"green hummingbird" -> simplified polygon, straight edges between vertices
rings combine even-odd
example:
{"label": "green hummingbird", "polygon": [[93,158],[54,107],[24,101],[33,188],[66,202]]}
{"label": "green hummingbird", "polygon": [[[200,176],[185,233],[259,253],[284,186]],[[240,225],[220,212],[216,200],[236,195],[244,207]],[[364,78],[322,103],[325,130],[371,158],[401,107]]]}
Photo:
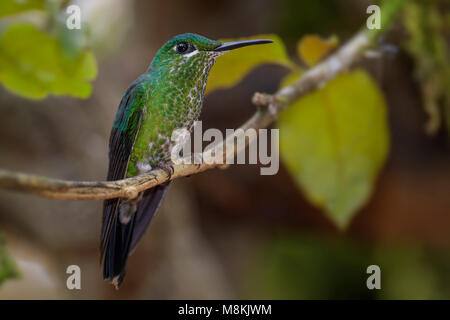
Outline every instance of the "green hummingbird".
{"label": "green hummingbird", "polygon": [[[264,39],[239,41],[222,43],[199,35],[189,33],[176,36],[170,40],[158,51],[146,73],[138,77],[127,89],[120,102],[111,133],[109,144],[109,166],[107,180],[111,181],[138,175],[155,168],[163,168],[170,173],[171,163],[170,155],[173,144],[171,137],[174,130],[185,128],[190,131],[200,115],[209,71],[218,57],[230,50],[250,45],[269,43],[273,41]],[[101,260],[103,264],[103,278],[108,279],[118,288],[124,279],[128,256],[134,249],[155,215],[166,193],[169,183],[165,183],[140,193],[136,199],[129,200],[120,198],[106,200],[104,204],[101,240]]]}

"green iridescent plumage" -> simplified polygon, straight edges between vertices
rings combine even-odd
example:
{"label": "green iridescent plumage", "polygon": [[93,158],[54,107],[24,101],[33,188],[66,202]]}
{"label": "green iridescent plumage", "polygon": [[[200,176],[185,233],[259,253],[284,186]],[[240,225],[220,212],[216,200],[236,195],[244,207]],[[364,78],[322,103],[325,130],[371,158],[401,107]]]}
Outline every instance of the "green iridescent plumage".
{"label": "green iridescent plumage", "polygon": [[[173,39],[160,49],[149,69],[149,77],[142,77],[137,87],[140,92],[140,103],[145,106],[143,115],[144,119],[137,138],[131,156],[127,176],[133,176],[147,168],[144,164],[155,165],[169,160],[169,149],[172,132],[177,128],[185,127],[189,130],[192,126],[193,122],[199,118],[207,78],[209,71],[215,60],[220,54],[211,50],[221,45],[220,42],[211,40],[195,35],[182,35]],[[179,55],[174,48],[180,41],[191,43],[196,49],[190,53]]]}
{"label": "green iridescent plumage", "polygon": [[[173,144],[171,138],[174,130],[184,128],[190,131],[194,122],[199,118],[209,72],[217,57],[229,50],[247,45],[271,42],[270,40],[254,40],[224,43],[193,34],[184,34],[175,37],[166,43],[158,52],[152,62],[148,71],[135,80],[123,96],[112,129],[110,141],[108,180],[115,180],[135,176],[156,167],[167,167],[170,163],[170,155]],[[129,252],[134,249],[158,209],[167,189],[168,183],[148,190],[140,194],[138,198],[133,200],[113,199],[105,200],[101,244],[102,258],[104,262],[104,278],[110,279],[119,287],[125,274],[125,267]]]}

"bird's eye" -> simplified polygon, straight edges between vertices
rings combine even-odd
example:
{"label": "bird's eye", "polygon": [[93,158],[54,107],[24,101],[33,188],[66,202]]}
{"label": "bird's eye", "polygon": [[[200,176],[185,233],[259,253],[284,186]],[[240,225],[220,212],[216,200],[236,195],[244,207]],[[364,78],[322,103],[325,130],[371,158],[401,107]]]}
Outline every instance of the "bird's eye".
{"label": "bird's eye", "polygon": [[189,44],[188,44],[184,42],[180,42],[182,43],[178,43],[175,47],[175,51],[178,53],[183,54],[187,52],[189,48]]}

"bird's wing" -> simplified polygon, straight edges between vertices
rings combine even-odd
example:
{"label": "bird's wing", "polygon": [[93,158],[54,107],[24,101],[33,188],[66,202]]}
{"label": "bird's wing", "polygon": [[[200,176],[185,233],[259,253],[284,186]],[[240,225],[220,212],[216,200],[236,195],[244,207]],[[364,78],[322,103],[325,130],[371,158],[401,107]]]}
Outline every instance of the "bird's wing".
{"label": "bird's wing", "polygon": [[[147,101],[147,88],[143,83],[143,78],[138,78],[127,90],[121,101],[110,136],[109,147],[109,166],[107,180],[111,181],[125,178],[131,153],[143,119],[143,107]],[[103,222],[101,240],[101,259],[103,259],[105,249],[109,238],[112,225],[118,210],[120,199],[112,199],[104,201]]]}

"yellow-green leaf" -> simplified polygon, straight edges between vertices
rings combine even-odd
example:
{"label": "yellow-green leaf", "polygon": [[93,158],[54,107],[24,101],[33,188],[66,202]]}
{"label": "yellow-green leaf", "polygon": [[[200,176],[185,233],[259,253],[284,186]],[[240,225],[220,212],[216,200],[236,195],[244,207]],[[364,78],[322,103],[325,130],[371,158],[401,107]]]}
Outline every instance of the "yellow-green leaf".
{"label": "yellow-green leaf", "polygon": [[360,70],[354,72],[342,74],[330,82],[323,88],[301,99],[285,111],[279,119],[281,156],[288,169],[308,199],[317,206],[324,209],[330,219],[342,228],[346,227],[353,215],[369,198],[377,176],[388,154],[389,138],[385,101],[382,94],[372,79],[365,71]]}
{"label": "yellow-green leaf", "polygon": [[297,51],[298,55],[308,66],[312,66],[319,62],[322,58],[332,50],[337,47],[339,41],[336,36],[332,36],[327,39],[324,39],[318,35],[305,35],[300,40],[297,45]]}
{"label": "yellow-green leaf", "polygon": [[218,58],[215,64],[212,68],[208,80],[206,94],[215,90],[220,89],[228,88],[233,86],[243,79],[250,71],[260,65],[269,63],[282,65],[291,68],[292,64],[288,57],[282,40],[276,35],[270,34],[268,35],[259,35],[245,38],[235,39],[221,39],[222,42],[234,41],[252,39],[271,39],[275,42],[268,44],[245,47],[230,51]]}
{"label": "yellow-green leaf", "polygon": [[16,14],[29,10],[33,10],[38,9],[36,10],[44,9],[45,4],[45,0],[0,0],[0,17]]}
{"label": "yellow-green leaf", "polygon": [[58,40],[29,24],[15,24],[10,26],[0,35],[0,82],[9,90],[24,97],[37,99],[44,98],[49,94],[62,95],[69,95],[81,98],[86,98],[91,94],[92,88],[90,81],[96,77],[97,71],[97,66],[94,56],[88,51],[82,50],[77,54],[69,57],[64,52]]}

